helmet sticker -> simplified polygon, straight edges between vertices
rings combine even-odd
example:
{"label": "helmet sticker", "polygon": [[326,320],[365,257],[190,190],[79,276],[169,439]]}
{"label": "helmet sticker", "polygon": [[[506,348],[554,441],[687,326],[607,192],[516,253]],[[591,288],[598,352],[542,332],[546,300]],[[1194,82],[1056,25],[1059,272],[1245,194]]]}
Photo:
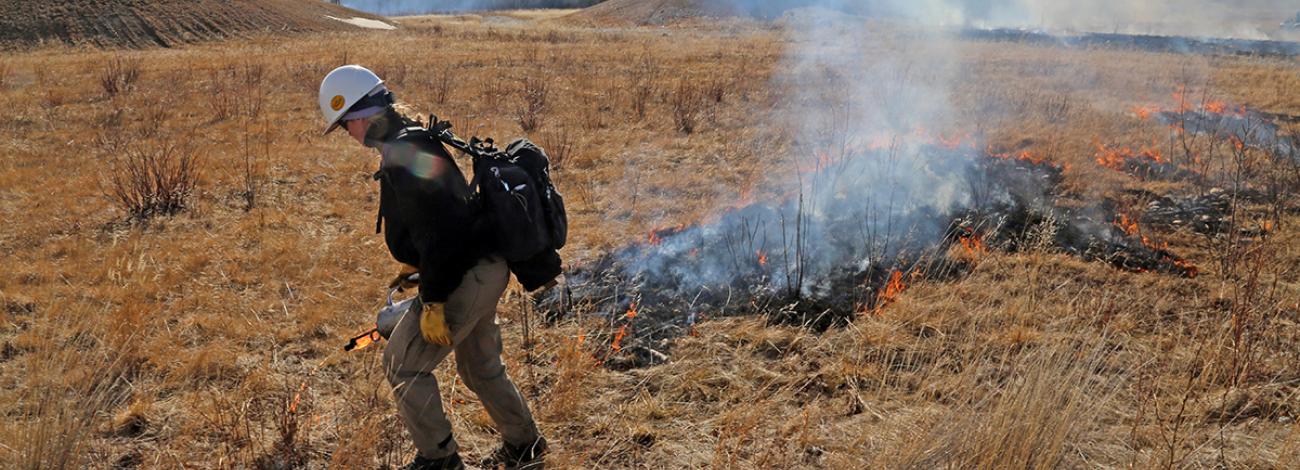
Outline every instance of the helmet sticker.
{"label": "helmet sticker", "polygon": [[331,108],[335,111],[338,111],[342,109],[345,103],[344,97],[340,95],[336,95],[331,99],[330,104]]}

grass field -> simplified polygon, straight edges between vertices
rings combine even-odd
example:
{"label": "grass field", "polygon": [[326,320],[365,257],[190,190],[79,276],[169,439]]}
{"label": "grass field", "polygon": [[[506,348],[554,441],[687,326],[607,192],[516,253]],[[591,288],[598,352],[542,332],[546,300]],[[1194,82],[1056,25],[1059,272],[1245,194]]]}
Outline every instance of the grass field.
{"label": "grass field", "polygon": [[[0,461],[18,468],[368,468],[403,465],[412,455],[380,368],[380,347],[343,354],[345,339],[366,329],[395,267],[374,230],[376,157],[340,136],[321,137],[315,91],[324,73],[347,62],[371,66],[409,105],[451,119],[460,133],[505,138],[526,133],[549,151],[569,207],[572,238],[563,255],[575,265],[662,227],[702,220],[746,197],[769,195],[805,156],[789,108],[800,84],[785,79],[788,36],[766,25],[729,21],[725,28],[581,28],[525,12],[508,21],[463,16],[409,18],[401,31],[243,39],[175,49],[112,51],[52,48],[0,57],[0,245],[4,268],[0,272]],[[1294,202],[1242,203],[1233,214],[1228,240],[1177,230],[1144,229],[1201,268],[1197,278],[1126,272],[1047,250],[982,253],[973,273],[953,282],[918,282],[881,312],[824,333],[768,324],[758,316],[712,319],[675,343],[669,363],[622,372],[601,366],[610,353],[611,321],[580,312],[546,327],[532,317],[525,348],[525,299],[512,289],[501,309],[508,363],[553,446],[553,468],[937,468],[1296,468],[1300,453],[1300,235]],[[1234,183],[1253,188],[1290,167],[1264,161],[1243,177],[1228,148],[1204,156],[1208,184],[1141,181],[1097,164],[1097,145],[1172,146],[1167,126],[1138,115],[1143,106],[1177,107],[1176,89],[1195,104],[1219,101],[1281,115],[1300,116],[1300,74],[1294,59],[1186,56],[1115,50],[1071,50],[1001,43],[953,43],[935,58],[905,29],[882,25],[872,59],[942,64],[960,78],[950,90],[950,134],[981,132],[990,148],[1032,152],[1064,167],[1070,199],[1114,198],[1142,210],[1134,190],[1184,195]],[[165,154],[192,157],[198,183],[177,214],[133,220],[113,196],[113,179],[131,159]],[[447,362],[438,372],[464,454],[483,456],[497,444],[489,418]]]}

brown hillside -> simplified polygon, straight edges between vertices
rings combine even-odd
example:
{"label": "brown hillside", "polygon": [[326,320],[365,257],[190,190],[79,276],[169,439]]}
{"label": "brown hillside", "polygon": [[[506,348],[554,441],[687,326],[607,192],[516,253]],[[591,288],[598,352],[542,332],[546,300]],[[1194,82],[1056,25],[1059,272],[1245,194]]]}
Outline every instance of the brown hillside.
{"label": "brown hillside", "polygon": [[730,3],[724,0],[608,0],[570,15],[567,19],[582,22],[617,24],[661,25],[694,18],[735,16],[740,13]]}
{"label": "brown hillside", "polygon": [[0,3],[0,47],[12,49],[51,43],[105,47],[131,47],[172,46],[177,44],[225,38],[259,32],[295,32],[363,29],[359,26],[330,18],[350,19],[356,17],[379,20],[376,16],[315,0],[12,0]]}

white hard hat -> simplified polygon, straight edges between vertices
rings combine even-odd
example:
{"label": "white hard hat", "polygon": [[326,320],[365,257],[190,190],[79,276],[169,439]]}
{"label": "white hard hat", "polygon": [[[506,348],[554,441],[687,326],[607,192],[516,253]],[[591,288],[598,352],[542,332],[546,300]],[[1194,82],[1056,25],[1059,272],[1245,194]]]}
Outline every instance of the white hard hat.
{"label": "white hard hat", "polygon": [[328,74],[321,83],[319,93],[319,105],[326,124],[324,133],[328,133],[338,126],[340,118],[355,104],[374,90],[382,85],[383,81],[373,71],[357,65],[345,65],[335,69]]}

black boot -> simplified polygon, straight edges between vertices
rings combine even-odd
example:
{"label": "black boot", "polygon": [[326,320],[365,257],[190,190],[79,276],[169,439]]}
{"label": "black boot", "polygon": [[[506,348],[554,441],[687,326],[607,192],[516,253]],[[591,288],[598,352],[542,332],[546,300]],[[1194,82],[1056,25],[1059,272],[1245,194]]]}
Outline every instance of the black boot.
{"label": "black boot", "polygon": [[542,470],[544,466],[544,455],[547,450],[547,444],[544,438],[539,437],[534,442],[519,446],[515,446],[505,442],[490,456],[482,461],[480,465],[486,468],[504,468],[508,470]]}
{"label": "black boot", "polygon": [[461,470],[465,469],[464,463],[458,454],[454,453],[452,455],[437,459],[430,459],[417,455],[413,461],[409,464],[400,468],[399,470]]}

